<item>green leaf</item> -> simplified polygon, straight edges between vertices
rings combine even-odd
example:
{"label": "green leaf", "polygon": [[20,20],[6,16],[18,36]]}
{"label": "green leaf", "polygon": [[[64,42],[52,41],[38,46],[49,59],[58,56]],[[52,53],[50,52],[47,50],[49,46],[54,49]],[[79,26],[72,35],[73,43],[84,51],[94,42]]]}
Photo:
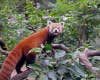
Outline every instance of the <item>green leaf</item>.
{"label": "green leaf", "polygon": [[57,80],[56,73],[53,71],[49,71],[48,74],[49,79],[53,80]]}
{"label": "green leaf", "polygon": [[83,70],[77,62],[75,62],[74,65],[73,64],[71,68],[69,68],[72,72],[71,73],[75,75],[77,77],[85,77],[85,79],[87,75],[84,70],[84,68]]}
{"label": "green leaf", "polygon": [[44,69],[43,71],[43,66],[42,68],[40,63],[35,63],[28,66],[28,67],[34,70],[34,71],[38,71],[40,73],[45,73]]}
{"label": "green leaf", "polygon": [[52,46],[49,44],[45,44],[44,47],[46,50],[52,50]]}
{"label": "green leaf", "polygon": [[40,77],[39,80],[48,80],[48,76],[44,74],[42,74],[38,77]]}
{"label": "green leaf", "polygon": [[98,60],[100,61],[100,56],[94,56],[93,59]]}
{"label": "green leaf", "polygon": [[95,75],[91,75],[86,78],[90,80],[97,77]]}
{"label": "green leaf", "polygon": [[73,53],[72,52],[72,57],[75,61],[77,59],[78,55],[80,52],[78,49]]}
{"label": "green leaf", "polygon": [[66,66],[64,65],[59,65],[58,68],[57,73],[61,75],[64,75],[67,71]]}
{"label": "green leaf", "polygon": [[58,59],[65,56],[65,51],[61,50],[57,50],[59,51],[56,51],[55,56],[56,59]]}
{"label": "green leaf", "polygon": [[42,49],[40,48],[32,48],[28,53],[28,54],[32,53],[30,54],[35,53],[41,53]]}
{"label": "green leaf", "polygon": [[50,63],[50,60],[44,60],[44,64],[48,66],[52,66],[50,67],[54,66]]}

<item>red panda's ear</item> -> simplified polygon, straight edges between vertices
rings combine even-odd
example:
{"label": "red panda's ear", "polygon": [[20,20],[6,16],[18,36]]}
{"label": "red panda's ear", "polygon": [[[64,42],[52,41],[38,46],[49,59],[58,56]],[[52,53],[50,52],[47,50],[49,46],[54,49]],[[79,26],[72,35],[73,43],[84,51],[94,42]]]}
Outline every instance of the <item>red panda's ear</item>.
{"label": "red panda's ear", "polygon": [[61,26],[64,27],[64,22],[60,22]]}
{"label": "red panda's ear", "polygon": [[54,22],[50,21],[47,21],[47,27],[49,28],[49,32],[53,31],[52,30],[52,26],[50,25]]}
{"label": "red panda's ear", "polygon": [[47,21],[47,25],[50,25],[52,22],[53,21]]}

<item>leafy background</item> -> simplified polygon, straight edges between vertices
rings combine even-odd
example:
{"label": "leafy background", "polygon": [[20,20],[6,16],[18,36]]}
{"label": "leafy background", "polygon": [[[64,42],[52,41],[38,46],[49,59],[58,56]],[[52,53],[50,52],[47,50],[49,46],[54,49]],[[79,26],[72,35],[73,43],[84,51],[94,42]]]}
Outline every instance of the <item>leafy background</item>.
{"label": "leafy background", "polygon": [[[20,40],[29,35],[35,33],[32,31],[27,29],[27,26],[32,25],[35,30],[37,31],[46,26],[47,19],[48,20],[50,20],[54,22],[65,22],[65,25],[63,33],[55,39],[54,43],[60,43],[64,44],[70,48],[70,52],[69,53],[65,55],[63,51],[61,52],[58,51],[57,53],[59,53],[58,58],[58,59],[51,57],[53,59],[41,59],[41,61],[47,61],[47,65],[45,66],[43,74],[41,68],[39,67],[40,63],[33,64],[32,68],[36,68],[36,76],[37,75],[41,73],[40,79],[43,80],[60,80],[64,77],[65,80],[78,80],[82,79],[86,80],[87,79],[91,80],[93,76],[91,78],[91,73],[90,73],[82,66],[81,65],[77,59],[76,61],[76,58],[80,48],[84,48],[86,47],[94,49],[99,49],[100,47],[99,43],[96,43],[96,40],[99,40],[100,34],[100,1],[98,0],[1,0],[0,3],[0,36],[2,36],[8,48],[8,50],[11,50]],[[96,67],[99,68],[100,66],[98,62],[100,59],[96,57],[91,58],[93,59],[90,58],[91,62],[95,65],[96,64],[95,68]],[[1,64],[5,56],[4,56],[0,54]],[[50,77],[51,75],[52,78],[48,78],[48,76],[45,74],[48,73],[49,77]],[[63,55],[59,59],[59,54],[60,56]],[[73,57],[73,56],[76,56],[74,60]],[[55,67],[56,65],[56,69],[55,71]],[[37,71],[37,68],[38,69],[40,70]],[[53,63],[53,64],[50,63],[54,62]],[[64,63],[64,64],[61,63],[65,62]],[[59,60],[59,64],[58,62]],[[48,72],[49,70],[49,74]]]}

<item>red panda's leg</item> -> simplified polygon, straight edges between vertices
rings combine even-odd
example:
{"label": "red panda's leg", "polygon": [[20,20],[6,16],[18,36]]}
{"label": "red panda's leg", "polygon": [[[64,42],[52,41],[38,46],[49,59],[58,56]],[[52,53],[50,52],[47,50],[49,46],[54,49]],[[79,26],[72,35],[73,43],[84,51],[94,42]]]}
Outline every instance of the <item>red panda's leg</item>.
{"label": "red panda's leg", "polygon": [[17,63],[16,67],[16,71],[18,74],[22,72],[21,69],[25,62],[26,59],[27,58],[23,55],[19,62]]}
{"label": "red panda's leg", "polygon": [[31,64],[35,63],[36,56],[35,52],[34,54],[31,54],[27,55],[26,60],[26,66],[28,69],[29,64]]}
{"label": "red panda's leg", "polygon": [[26,56],[28,57],[24,56],[23,56],[17,64],[16,67],[16,71],[18,74],[22,72],[21,69],[21,68],[24,64],[26,60],[26,68],[27,66],[27,69],[29,64],[33,64],[35,62],[36,54],[30,54],[28,55]]}

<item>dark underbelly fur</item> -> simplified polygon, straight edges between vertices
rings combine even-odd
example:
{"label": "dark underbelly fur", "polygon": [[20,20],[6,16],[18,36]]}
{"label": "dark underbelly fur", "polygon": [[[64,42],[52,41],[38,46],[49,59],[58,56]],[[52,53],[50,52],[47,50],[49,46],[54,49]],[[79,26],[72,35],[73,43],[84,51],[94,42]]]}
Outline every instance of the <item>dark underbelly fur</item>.
{"label": "dark underbelly fur", "polygon": [[36,55],[35,54],[33,55],[34,54],[30,54],[26,57],[27,56],[22,56],[22,57],[18,63],[17,63],[16,67],[16,71],[18,74],[22,72],[21,69],[21,68],[25,63],[26,61],[26,68],[27,66],[27,69],[29,64],[33,64],[35,61]]}

